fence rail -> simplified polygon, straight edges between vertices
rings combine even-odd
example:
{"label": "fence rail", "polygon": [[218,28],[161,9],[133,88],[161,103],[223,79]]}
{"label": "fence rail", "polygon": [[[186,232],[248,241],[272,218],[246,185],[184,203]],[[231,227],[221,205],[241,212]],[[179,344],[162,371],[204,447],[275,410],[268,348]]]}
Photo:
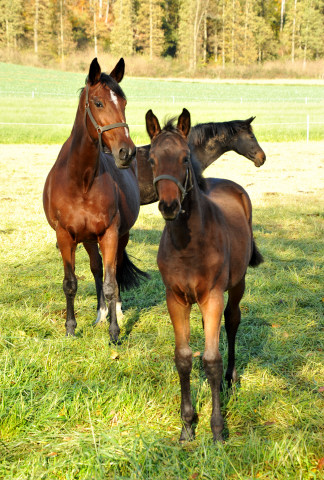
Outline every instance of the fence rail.
{"label": "fence rail", "polygon": [[[258,97],[251,97],[249,98],[241,96],[220,96],[222,97],[206,96],[202,96],[196,97],[190,97],[190,102],[200,102],[221,103],[228,102],[233,103],[237,102],[242,103],[250,103],[254,102],[281,103],[285,102],[289,103],[294,102],[307,104],[312,103],[324,103],[324,97],[311,97],[307,96],[287,97],[264,97],[266,96]],[[44,96],[51,97],[66,97],[77,98],[77,93],[66,93],[46,92],[34,90],[24,91],[0,90],[0,95],[11,95],[35,98]],[[174,104],[177,102],[181,102],[184,100],[188,101],[188,96],[184,95],[157,95],[151,96],[138,94],[134,95],[130,94],[126,95],[130,101],[142,101],[146,100],[153,101],[169,101]]]}
{"label": "fence rail", "polygon": [[[306,131],[306,139],[307,143],[309,142],[310,130],[310,125],[324,125],[324,122],[311,122],[308,114],[305,122],[295,122],[291,123],[287,122],[282,122],[256,123],[255,126],[281,125],[284,126],[305,125]],[[49,127],[47,126],[58,127],[72,127],[72,124],[56,123],[39,123],[17,122],[0,122],[0,126],[40,126],[40,127],[44,126]],[[145,128],[145,124],[131,124],[128,126],[139,128]]]}

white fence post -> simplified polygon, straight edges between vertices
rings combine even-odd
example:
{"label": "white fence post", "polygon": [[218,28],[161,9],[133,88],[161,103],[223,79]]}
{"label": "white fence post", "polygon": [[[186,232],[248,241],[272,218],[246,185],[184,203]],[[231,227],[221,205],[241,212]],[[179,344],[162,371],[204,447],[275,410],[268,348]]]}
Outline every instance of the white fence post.
{"label": "white fence post", "polygon": [[307,138],[307,144],[309,141],[309,115],[307,115],[307,136],[306,134]]}

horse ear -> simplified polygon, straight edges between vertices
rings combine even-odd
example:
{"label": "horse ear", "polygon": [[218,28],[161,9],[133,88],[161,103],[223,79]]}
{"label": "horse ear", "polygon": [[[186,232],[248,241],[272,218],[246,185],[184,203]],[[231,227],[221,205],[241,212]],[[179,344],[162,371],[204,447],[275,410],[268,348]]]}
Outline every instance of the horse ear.
{"label": "horse ear", "polygon": [[111,71],[110,76],[115,79],[117,83],[120,83],[122,80],[124,75],[125,69],[125,63],[123,58],[120,58],[120,59],[113,70]]}
{"label": "horse ear", "polygon": [[256,117],[254,116],[251,117],[245,120],[246,125],[247,124],[251,124],[252,122]]}
{"label": "horse ear", "polygon": [[157,118],[154,114],[151,109],[146,113],[146,126],[147,132],[150,138],[153,139],[161,130],[161,128],[159,122]]}
{"label": "horse ear", "polygon": [[181,114],[178,119],[177,129],[186,137],[188,136],[191,127],[190,112],[185,108],[183,108],[183,110]]}
{"label": "horse ear", "polygon": [[99,64],[97,60],[97,58],[94,58],[91,63],[89,71],[88,80],[92,86],[99,82],[100,77],[101,73],[101,69]]}

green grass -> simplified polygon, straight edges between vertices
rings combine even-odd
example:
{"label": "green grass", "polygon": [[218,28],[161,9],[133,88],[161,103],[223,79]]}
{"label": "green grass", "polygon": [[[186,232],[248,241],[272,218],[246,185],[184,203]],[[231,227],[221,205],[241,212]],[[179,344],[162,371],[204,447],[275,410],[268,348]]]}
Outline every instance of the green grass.
{"label": "green grass", "polygon": [[[222,121],[247,118],[253,115],[257,117],[254,123],[254,129],[259,141],[294,141],[306,139],[306,121],[309,114],[310,128],[310,140],[324,140],[323,117],[324,89],[322,86],[296,85],[277,85],[223,84],[200,82],[187,82],[128,78],[127,73],[122,85],[128,99],[126,114],[128,122],[131,126],[131,134],[136,144],[148,143],[148,138],[145,131],[144,120],[146,111],[151,107],[161,120],[165,117],[179,114],[184,106],[192,113],[192,123],[212,121]],[[73,73],[0,63],[0,104],[1,108],[0,127],[0,143],[37,143],[41,144],[62,143],[70,133],[75,116],[78,100],[78,91],[84,84],[85,74]],[[6,125],[7,123],[39,124],[43,125]]]}
{"label": "green grass", "polygon": [[[173,360],[174,338],[164,298],[164,290],[155,261],[163,221],[155,206],[144,207],[132,232],[128,250],[137,265],[151,274],[151,280],[123,296],[122,344],[116,347],[109,344],[108,325],[93,328],[96,311],[95,289],[85,252],[81,246],[77,252],[78,293],[76,298],[77,334],[76,339],[64,338],[65,301],[62,289],[63,269],[60,255],[55,247],[55,235],[46,222],[41,203],[41,194],[45,177],[55,158],[39,154],[27,159],[16,155],[11,161],[1,165],[3,181],[0,186],[1,247],[0,252],[0,478],[37,480],[44,479],[213,479],[250,479],[279,480],[324,478],[317,464],[322,456],[323,394],[320,389],[324,384],[321,328],[322,302],[323,217],[316,195],[287,196],[267,196],[268,200],[258,202],[254,209],[254,228],[257,242],[267,261],[257,269],[248,269],[246,293],[242,302],[243,319],[237,337],[237,365],[240,381],[233,389],[222,393],[222,407],[225,420],[225,444],[213,445],[209,424],[211,405],[210,391],[201,364],[201,355],[194,358],[192,377],[193,398],[199,417],[196,441],[183,446],[177,444],[181,426],[179,411],[180,388]],[[191,345],[194,352],[203,352],[204,344],[199,311],[193,308]],[[222,326],[221,350],[226,366],[226,338]]]}

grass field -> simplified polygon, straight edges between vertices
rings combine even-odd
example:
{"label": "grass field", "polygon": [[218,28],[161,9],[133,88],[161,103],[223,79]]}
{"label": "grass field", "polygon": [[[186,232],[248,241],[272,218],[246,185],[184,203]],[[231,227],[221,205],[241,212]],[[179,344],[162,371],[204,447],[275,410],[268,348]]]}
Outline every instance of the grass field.
{"label": "grass field", "polygon": [[[130,78],[126,75],[122,85],[128,99],[126,118],[131,127],[132,137],[137,145],[149,142],[143,123],[146,111],[151,108],[162,120],[165,115],[178,115],[184,106],[190,110],[193,124],[199,122],[245,119],[253,115],[257,117],[253,124],[257,138],[261,141],[297,141],[306,139],[306,122],[309,115],[310,133],[309,140],[324,140],[324,87],[317,85],[264,85],[221,83],[171,81]],[[73,73],[0,63],[0,143],[35,143],[42,144],[63,143],[71,130],[78,102],[78,91],[84,84],[86,74]],[[102,66],[109,71],[113,66]]]}
{"label": "grass field", "polygon": [[[209,426],[211,407],[210,391],[201,364],[204,342],[198,310],[194,308],[192,316],[191,347],[195,353],[192,376],[193,398],[199,417],[196,441],[182,446],[177,443],[181,427],[179,409],[180,388],[173,360],[174,340],[164,298],[164,290],[156,265],[156,254],[163,222],[156,205],[143,207],[132,234],[128,250],[137,265],[151,274],[151,280],[123,296],[122,344],[116,347],[109,344],[107,325],[92,328],[96,313],[95,289],[85,252],[80,246],[77,253],[78,294],[76,298],[77,338],[64,338],[65,299],[62,289],[63,268],[60,256],[55,247],[55,235],[46,222],[41,203],[41,193],[46,175],[57,155],[60,146],[2,145],[0,196],[0,376],[0,477],[7,480],[74,479],[169,479],[252,480],[323,479],[323,473],[323,316],[323,165],[321,161],[324,142],[296,143],[267,143],[262,145],[267,154],[267,163],[259,169],[235,154],[227,154],[207,171],[207,175],[230,177],[247,187],[254,205],[254,229],[257,243],[267,261],[257,269],[248,269],[246,293],[242,302],[243,317],[237,340],[237,365],[240,381],[233,389],[222,393],[222,408],[226,423],[224,444],[214,446]],[[222,326],[221,350],[226,366],[226,340]]]}

